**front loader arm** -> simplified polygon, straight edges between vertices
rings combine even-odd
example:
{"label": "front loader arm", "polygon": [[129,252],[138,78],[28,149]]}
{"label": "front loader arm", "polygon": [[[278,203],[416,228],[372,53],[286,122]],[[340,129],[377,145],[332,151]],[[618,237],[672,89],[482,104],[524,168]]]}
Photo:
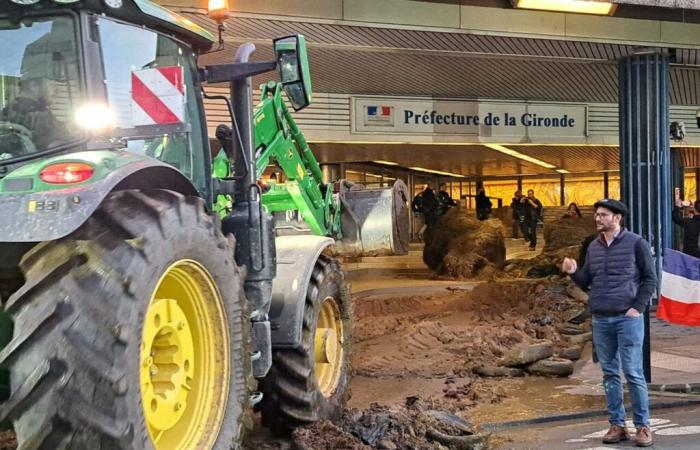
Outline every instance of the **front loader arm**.
{"label": "front loader arm", "polygon": [[287,183],[272,183],[269,191],[263,194],[263,203],[269,212],[297,210],[315,235],[340,237],[340,223],[339,202],[333,195],[333,189],[323,183],[321,168],[282,98],[282,85],[276,82],[269,82],[261,86],[261,101],[254,110],[256,161],[256,174],[259,179],[270,162],[275,162],[285,174]]}

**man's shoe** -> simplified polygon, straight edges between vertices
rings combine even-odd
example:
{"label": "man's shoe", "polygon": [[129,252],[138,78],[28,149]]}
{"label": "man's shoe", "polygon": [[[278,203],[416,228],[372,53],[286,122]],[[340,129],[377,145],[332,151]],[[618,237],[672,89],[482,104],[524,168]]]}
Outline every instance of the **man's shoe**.
{"label": "man's shoe", "polygon": [[617,443],[628,439],[627,431],[624,426],[616,425],[612,425],[602,440],[603,443],[608,444]]}
{"label": "man's shoe", "polygon": [[650,428],[645,426],[636,427],[635,445],[639,447],[647,447],[653,445],[652,434]]}

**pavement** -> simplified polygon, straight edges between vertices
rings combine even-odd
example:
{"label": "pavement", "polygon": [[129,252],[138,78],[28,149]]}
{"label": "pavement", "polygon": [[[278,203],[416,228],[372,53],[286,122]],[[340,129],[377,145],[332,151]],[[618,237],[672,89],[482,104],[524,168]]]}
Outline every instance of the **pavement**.
{"label": "pavement", "polygon": [[[393,295],[409,292],[413,294],[430,293],[443,289],[452,290],[469,290],[482,281],[460,281],[435,279],[432,272],[422,263],[422,243],[411,243],[408,255],[399,256],[363,258],[350,264],[343,264],[352,287],[353,297],[359,299],[379,295]],[[700,393],[700,327],[690,327],[671,324],[657,319],[653,310],[650,320],[652,378],[650,388],[661,391],[674,392]],[[533,257],[541,252],[544,239],[539,236],[537,252],[528,252],[526,243],[523,239],[516,240],[506,239],[506,259]],[[590,359],[573,375],[586,384],[593,386],[599,385],[602,375],[599,366]]]}
{"label": "pavement", "polygon": [[[683,449],[700,449],[700,327],[690,327],[671,324],[657,319],[652,311],[650,321],[651,351],[651,368],[650,399],[652,415],[652,429],[656,436],[654,448]],[[605,413],[602,383],[602,373],[598,364],[593,363],[589,346],[578,363],[572,377],[580,382],[566,391],[572,394],[600,396],[601,411],[582,411],[572,414],[539,418],[520,424],[504,424],[512,430],[498,434],[504,436],[517,436],[512,441],[503,443],[496,448],[529,449],[603,449],[633,447],[631,442],[604,446],[600,439],[607,430],[608,424]],[[355,300],[383,294],[392,295],[409,292],[413,294],[434,292],[443,289],[454,290],[459,289],[470,290],[479,282],[434,280],[431,272],[422,262],[420,244],[412,244],[409,255],[401,257],[389,257],[373,262],[359,261],[348,273]],[[528,252],[524,241],[506,240],[507,258],[531,257],[540,253],[542,238],[536,252]],[[682,405],[680,409],[673,407]]]}
{"label": "pavement", "polygon": [[[700,393],[700,327],[690,327],[671,324],[654,317],[656,312],[652,311],[650,321],[651,357],[651,382],[649,386],[650,390],[666,392],[689,393]],[[602,372],[599,365],[593,362],[592,358],[588,358],[584,365],[574,373],[574,377],[595,389],[599,389],[602,395],[602,387],[600,383]]]}
{"label": "pavement", "polygon": [[[602,444],[602,437],[607,431],[609,425],[605,417],[596,417],[554,424],[531,425],[524,428],[512,429],[498,434],[496,438],[497,448],[519,450],[531,449],[546,450],[600,450],[626,448],[636,448],[633,441],[629,440],[616,444]],[[655,409],[652,404],[650,423],[654,440],[653,449],[670,449],[697,450],[700,446],[700,397],[697,405],[674,408]],[[628,432],[634,434],[634,429],[632,423],[627,422]]]}

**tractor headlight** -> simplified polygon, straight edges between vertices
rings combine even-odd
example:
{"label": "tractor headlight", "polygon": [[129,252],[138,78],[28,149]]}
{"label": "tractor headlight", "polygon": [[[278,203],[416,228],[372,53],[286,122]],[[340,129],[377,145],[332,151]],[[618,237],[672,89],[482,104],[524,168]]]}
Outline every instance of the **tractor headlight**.
{"label": "tractor headlight", "polygon": [[115,124],[115,118],[112,110],[107,105],[98,103],[89,103],[81,106],[75,113],[75,120],[78,125],[83,128],[90,131],[99,131],[112,128]]}

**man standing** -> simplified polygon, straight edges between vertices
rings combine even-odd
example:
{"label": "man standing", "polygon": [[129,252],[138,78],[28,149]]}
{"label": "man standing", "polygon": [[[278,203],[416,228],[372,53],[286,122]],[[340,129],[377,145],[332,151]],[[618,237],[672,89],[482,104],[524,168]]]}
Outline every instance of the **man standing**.
{"label": "man standing", "polygon": [[510,205],[512,214],[513,221],[512,230],[512,239],[518,239],[518,231],[519,229],[523,230],[523,236],[526,237],[526,233],[523,229],[523,225],[525,220],[525,207],[521,200],[523,197],[521,192],[522,191],[518,190],[514,192],[514,196]]}
{"label": "man standing", "polygon": [[486,194],[484,187],[478,189],[478,191],[475,197],[476,209],[476,213],[477,219],[482,221],[488,219],[490,214],[492,210],[492,203],[490,199]]}
{"label": "man standing", "polygon": [[436,194],[432,187],[431,183],[427,183],[422,193],[422,206],[426,226],[431,227],[437,224],[439,217],[439,202]]}
{"label": "man standing", "polygon": [[641,237],[620,227],[627,209],[621,201],[604,199],[595,203],[595,220],[600,236],[589,245],[585,264],[578,271],[576,261],[571,258],[564,258],[562,268],[582,290],[590,287],[589,305],[593,318],[593,341],[603,373],[603,382],[611,425],[602,442],[609,444],[628,439],[625,426],[626,414],[623,402],[623,392],[620,374],[621,366],[628,384],[633,410],[633,422],[636,428],[635,442],[637,446],[652,446],[652,437],[649,425],[649,414],[647,386],[643,371],[642,347],[645,333],[643,315],[657,285],[657,279],[648,243]]}
{"label": "man standing", "polygon": [[443,215],[451,208],[458,205],[457,201],[453,200],[449,192],[446,191],[447,187],[446,183],[440,183],[437,197],[439,204],[440,215]]}
{"label": "man standing", "polygon": [[696,201],[694,204],[694,211],[692,211],[692,217],[684,218],[682,212],[682,202],[680,198],[677,198],[672,214],[673,222],[682,227],[684,232],[683,241],[683,253],[700,259],[700,201]]}
{"label": "man standing", "polygon": [[533,251],[536,250],[537,238],[537,225],[541,215],[542,205],[540,201],[534,196],[534,190],[531,189],[527,191],[527,197],[523,197],[522,200],[525,210],[525,219],[526,239],[530,241],[529,250]]}

